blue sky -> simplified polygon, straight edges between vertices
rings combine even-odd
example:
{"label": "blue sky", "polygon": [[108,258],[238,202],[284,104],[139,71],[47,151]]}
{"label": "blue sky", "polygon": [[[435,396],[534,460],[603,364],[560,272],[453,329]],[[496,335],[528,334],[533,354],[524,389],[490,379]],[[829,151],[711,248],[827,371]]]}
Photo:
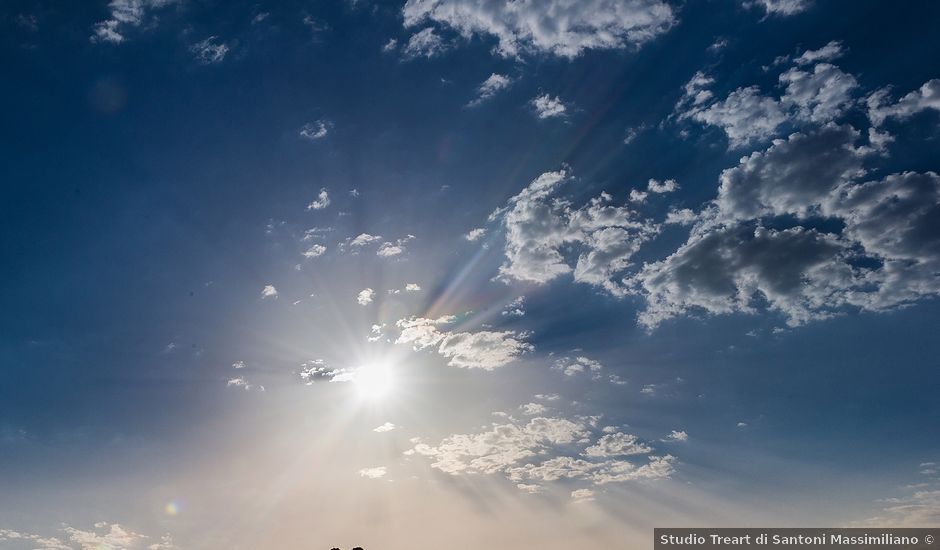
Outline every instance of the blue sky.
{"label": "blue sky", "polygon": [[807,0],[705,1],[607,0],[513,3],[461,0],[254,2],[115,0],[83,3],[11,2],[1,7],[3,137],[0,297],[0,545],[4,548],[432,548],[459,540],[472,547],[647,547],[654,527],[689,525],[940,525],[937,332],[940,261],[940,177],[936,172],[940,95],[938,7],[930,3],[837,5]]}

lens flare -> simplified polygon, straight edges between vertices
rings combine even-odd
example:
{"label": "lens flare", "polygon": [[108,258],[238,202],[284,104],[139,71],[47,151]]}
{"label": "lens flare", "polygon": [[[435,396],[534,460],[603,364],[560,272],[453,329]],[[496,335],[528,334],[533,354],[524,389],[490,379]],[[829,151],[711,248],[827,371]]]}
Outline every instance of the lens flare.
{"label": "lens flare", "polygon": [[360,367],[356,372],[356,375],[353,381],[361,398],[369,400],[378,400],[388,395],[394,389],[394,378],[391,370],[389,366],[385,364],[371,364]]}

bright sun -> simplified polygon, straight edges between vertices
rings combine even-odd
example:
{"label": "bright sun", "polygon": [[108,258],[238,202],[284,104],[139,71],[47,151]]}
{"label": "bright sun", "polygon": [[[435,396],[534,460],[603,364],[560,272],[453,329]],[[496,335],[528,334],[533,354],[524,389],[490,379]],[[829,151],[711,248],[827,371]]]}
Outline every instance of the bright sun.
{"label": "bright sun", "polygon": [[394,379],[391,370],[388,365],[379,363],[375,364],[371,364],[360,367],[356,372],[354,383],[361,398],[369,400],[378,400],[383,398],[389,394],[394,387]]}

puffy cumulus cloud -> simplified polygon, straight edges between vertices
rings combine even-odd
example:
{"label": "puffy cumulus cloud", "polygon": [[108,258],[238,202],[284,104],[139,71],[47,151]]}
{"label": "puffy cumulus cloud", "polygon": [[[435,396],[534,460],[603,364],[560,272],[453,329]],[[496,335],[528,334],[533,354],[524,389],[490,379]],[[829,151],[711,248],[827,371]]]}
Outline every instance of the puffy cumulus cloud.
{"label": "puffy cumulus cloud", "polygon": [[731,147],[741,147],[753,141],[762,140],[774,135],[778,127],[788,119],[784,106],[777,100],[761,95],[759,88],[754,86],[734,90],[723,100],[712,103],[706,107],[696,107],[682,115],[707,125],[720,127],[727,134]]}
{"label": "puffy cumulus cloud", "polygon": [[218,36],[211,36],[203,40],[192,45],[190,50],[198,63],[205,65],[216,64],[222,62],[231,48],[226,43],[219,41]]}
{"label": "puffy cumulus cloud", "polygon": [[0,542],[10,542],[14,544],[28,544],[35,548],[45,550],[75,550],[72,546],[66,544],[62,539],[52,536],[46,536],[38,534],[10,529],[0,528]]}
{"label": "puffy cumulus cloud", "polygon": [[799,227],[783,230],[744,224],[710,230],[693,236],[674,253],[664,260],[648,264],[632,279],[646,299],[646,308],[638,317],[639,323],[651,329],[666,319],[699,311],[715,314],[726,314],[734,312],[754,313],[758,297],[763,298],[769,308],[785,314],[789,325],[796,326],[813,319],[830,317],[846,304],[851,294],[860,290],[864,282],[858,270],[849,261],[852,244],[837,236]]}
{"label": "puffy cumulus cloud", "polygon": [[416,283],[406,283],[405,287],[404,288],[406,292],[418,292],[422,290],[420,286]]}
{"label": "puffy cumulus cloud", "polygon": [[[425,456],[433,460],[430,466],[452,475],[479,474],[501,474],[516,484],[519,489],[528,492],[541,491],[540,483],[568,479],[585,480],[595,485],[641,479],[660,479],[669,477],[673,473],[676,460],[673,456],[651,456],[652,449],[637,441],[634,436],[617,432],[605,435],[591,445],[597,417],[560,418],[539,416],[526,421],[519,421],[509,417],[507,423],[493,423],[490,428],[478,433],[452,435],[445,438],[437,446],[419,442],[405,454]],[[587,453],[587,449],[595,449],[599,445],[611,449],[609,454]],[[646,463],[630,461],[641,455],[647,455]],[[624,443],[618,448],[616,441],[632,441],[632,447]]]}
{"label": "puffy cumulus cloud", "polygon": [[309,122],[304,124],[299,131],[299,136],[305,140],[314,141],[319,140],[327,136],[332,125],[329,121],[321,119],[313,122]]}
{"label": "puffy cumulus cloud", "polygon": [[274,285],[269,285],[264,286],[261,292],[261,298],[263,299],[272,298],[276,299],[278,296],[278,292]]}
{"label": "puffy cumulus cloud", "polygon": [[910,117],[919,112],[929,109],[940,110],[940,79],[933,79],[922,85],[918,90],[908,93],[896,102],[891,102],[889,98],[889,89],[878,90],[867,98],[868,116],[874,126],[881,126],[887,118],[893,118],[902,120]]}
{"label": "puffy cumulus cloud", "polygon": [[809,0],[745,0],[744,6],[755,6],[763,9],[767,15],[789,16],[797,14],[807,10],[810,5]]}
{"label": "puffy cumulus cloud", "polygon": [[318,194],[317,199],[309,203],[306,210],[321,210],[327,208],[331,204],[331,200],[329,196],[328,190],[326,188],[322,188]]}
{"label": "puffy cumulus cloud", "polygon": [[648,192],[657,194],[670,193],[679,189],[679,186],[676,181],[672,179],[668,179],[664,181],[660,181],[655,179],[649,179],[647,187]]}
{"label": "puffy cumulus cloud", "polygon": [[536,116],[540,119],[556,118],[565,117],[567,113],[567,106],[557,96],[553,97],[548,94],[544,94],[534,98],[530,101]]}
{"label": "puffy cumulus cloud", "polygon": [[822,124],[838,119],[856,102],[854,95],[859,86],[856,78],[829,63],[821,62],[810,68],[805,66],[814,61],[837,57],[841,50],[839,43],[832,42],[819,50],[808,50],[795,59],[798,66],[791,67],[777,77],[783,92],[778,98],[763,94],[758,86],[739,87],[723,99],[716,99],[710,88],[715,80],[698,71],[685,86],[683,95],[674,109],[678,120],[690,120],[719,128],[727,135],[730,148],[740,148],[755,142],[762,142],[776,135],[780,129],[788,125],[795,126]]}
{"label": "puffy cumulus cloud", "polygon": [[377,235],[373,235],[366,233],[361,233],[353,239],[348,243],[350,247],[356,248],[360,247],[379,241],[381,241],[382,237]]}
{"label": "puffy cumulus cloud", "polygon": [[375,296],[375,291],[370,288],[366,288],[359,292],[356,299],[358,304],[364,306],[370,304],[373,300]]}
{"label": "puffy cumulus cloud", "polygon": [[301,369],[298,374],[305,384],[310,385],[320,381],[337,382],[349,381],[350,377],[350,372],[345,369],[333,369],[326,366],[325,362],[321,358],[304,362],[301,366]]}
{"label": "puffy cumulus cloud", "polygon": [[525,296],[519,296],[507,304],[501,313],[503,316],[510,317],[521,317],[525,315],[525,311],[524,307],[525,303]]}
{"label": "puffy cumulus cloud", "polygon": [[685,431],[679,430],[674,430],[666,436],[666,438],[662,441],[684,442],[688,440],[688,435]]}
{"label": "puffy cumulus cloud", "polygon": [[435,320],[423,318],[415,318],[403,319],[396,322],[396,327],[400,330],[400,334],[396,340],[396,344],[411,344],[414,350],[436,347],[436,352],[448,359],[448,365],[463,368],[477,368],[485,370],[492,370],[506,365],[535,348],[524,340],[530,335],[524,332],[508,331],[490,331],[462,332],[442,330],[441,326],[455,322],[456,318],[452,316],[445,316]]}
{"label": "puffy cumulus cloud", "polygon": [[459,0],[408,0],[402,9],[405,27],[413,27],[430,21],[451,28],[467,39],[477,35],[496,38],[495,54],[507,57],[514,57],[526,53],[542,53],[572,58],[589,49],[615,49],[630,46],[638,47],[670,29],[676,22],[675,14],[669,4],[661,0],[549,0],[537,2],[515,2]]}
{"label": "puffy cumulus cloud", "polygon": [[781,84],[786,86],[786,91],[781,99],[783,103],[794,108],[799,118],[815,122],[825,122],[837,118],[852,101],[852,93],[858,86],[856,79],[830,63],[819,63],[810,72],[797,68],[792,68],[780,75],[779,80]]}
{"label": "puffy cumulus cloud", "polygon": [[479,331],[477,332],[460,332],[447,334],[439,345],[438,352],[443,356],[449,358],[448,365],[463,368],[479,368],[485,370],[492,370],[510,363],[523,354],[534,350],[534,346],[522,340],[525,335],[512,331]]}
{"label": "puffy cumulus cloud", "polygon": [[862,162],[867,150],[854,146],[859,133],[850,126],[839,126],[830,124],[810,133],[794,133],[785,140],[775,140],[767,150],[756,152],[741,159],[739,165],[721,172],[717,203],[724,218],[754,218],[760,215],[794,213],[806,216],[836,187],[863,174]]}
{"label": "puffy cumulus cloud", "polygon": [[387,258],[402,255],[406,250],[406,244],[415,238],[415,236],[410,234],[405,237],[392,242],[388,241],[382,243],[376,253],[377,256]]}
{"label": "puffy cumulus cloud", "polygon": [[610,457],[621,456],[644,455],[652,452],[652,448],[645,444],[641,443],[635,435],[622,433],[618,432],[604,435],[593,445],[585,449],[584,455],[590,457]]}
{"label": "puffy cumulus cloud", "polygon": [[543,405],[539,403],[531,402],[520,406],[519,408],[524,415],[531,416],[539,415],[547,413],[548,408]]}
{"label": "puffy cumulus cloud", "polygon": [[575,358],[565,357],[556,360],[553,368],[561,371],[568,376],[573,376],[585,372],[596,373],[603,369],[602,364],[598,361],[583,356],[579,356]]}
{"label": "puffy cumulus cloud", "polygon": [[174,4],[177,0],[111,0],[108,5],[110,18],[95,23],[90,41],[94,43],[123,43],[126,39],[126,34],[129,29],[139,27],[149,18],[150,12]]}
{"label": "puffy cumulus cloud", "polygon": [[409,39],[403,50],[405,57],[409,59],[424,57],[429,59],[437,56],[446,51],[447,47],[442,38],[430,27],[422,30],[412,35]]}
{"label": "puffy cumulus cloud", "polygon": [[[646,298],[646,309],[639,316],[640,323],[651,328],[668,318],[695,313],[724,314],[736,312],[755,313],[763,306],[781,313],[789,326],[797,326],[852,310],[884,311],[940,294],[940,237],[935,229],[940,225],[940,177],[932,172],[891,174],[877,181],[858,182],[866,173],[861,164],[872,149],[854,145],[860,134],[851,127],[829,124],[808,133],[795,133],[785,140],[776,140],[768,149],[743,158],[738,166],[723,171],[717,199],[701,213],[687,242],[666,259],[647,264],[624,282]],[[825,232],[807,226],[819,218],[838,222],[837,226]],[[790,225],[785,229],[770,229],[768,220]]]}
{"label": "puffy cumulus cloud", "polygon": [[303,256],[307,258],[316,258],[323,255],[327,251],[327,247],[323,245],[318,244],[314,244],[303,252]]}
{"label": "puffy cumulus cloud", "polygon": [[396,425],[390,422],[386,422],[381,425],[373,429],[374,432],[381,433],[391,431],[396,429]]}
{"label": "puffy cumulus cloud", "polygon": [[379,466],[377,467],[371,467],[362,469],[358,472],[360,476],[370,479],[378,479],[384,477],[387,473],[387,468],[384,466]]}
{"label": "puffy cumulus cloud", "polygon": [[477,88],[477,97],[470,101],[466,106],[473,107],[477,106],[496,95],[499,92],[511,86],[513,81],[509,76],[493,73]]}
{"label": "puffy cumulus cloud", "polygon": [[486,228],[475,228],[467,233],[464,237],[467,241],[472,241],[470,242],[476,241],[482,238],[486,233]]}
{"label": "puffy cumulus cloud", "polygon": [[[658,233],[658,226],[648,221],[640,220],[628,207],[611,206],[612,197],[605,192],[579,208],[575,208],[567,201],[554,196],[561,186],[571,179],[566,170],[543,173],[518,194],[510,199],[506,207],[499,209],[490,216],[490,221],[500,219],[506,228],[505,261],[498,271],[501,279],[545,283],[559,276],[573,272],[575,281],[599,286],[616,295],[624,294],[622,287],[612,280],[613,276],[629,266],[629,260],[642,244]],[[562,247],[577,246],[579,254],[575,266],[571,266],[562,252]]]}

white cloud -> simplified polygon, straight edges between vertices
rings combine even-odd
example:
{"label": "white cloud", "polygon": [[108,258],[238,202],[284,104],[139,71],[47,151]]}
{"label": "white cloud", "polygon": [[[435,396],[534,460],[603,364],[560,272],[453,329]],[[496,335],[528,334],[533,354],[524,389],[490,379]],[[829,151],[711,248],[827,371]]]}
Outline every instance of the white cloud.
{"label": "white cloud", "polygon": [[523,414],[529,416],[544,414],[549,410],[543,405],[539,403],[530,402],[519,407]]}
{"label": "white cloud", "polygon": [[390,52],[396,50],[398,46],[398,42],[395,38],[391,38],[383,45],[382,50],[384,52]]}
{"label": "white cloud", "polygon": [[390,257],[399,255],[403,253],[405,249],[401,246],[394,244],[390,242],[384,242],[379,248],[375,254],[381,257]]}
{"label": "white cloud", "polygon": [[387,473],[387,468],[384,466],[379,466],[377,467],[371,467],[362,469],[358,472],[361,477],[372,479],[378,479],[384,477]]}
{"label": "white cloud", "polygon": [[818,50],[808,50],[803,53],[793,61],[798,65],[805,65],[830,61],[841,57],[846,53],[841,42],[833,40],[829,42]]}
{"label": "white cloud", "polygon": [[305,361],[301,366],[301,369],[298,374],[305,384],[310,385],[320,381],[336,381],[338,382],[349,381],[349,372],[345,369],[334,369],[328,368],[323,360],[319,359]]}
{"label": "white cloud", "polygon": [[465,235],[465,239],[472,242],[478,240],[483,237],[486,233],[485,228],[475,228],[469,232]]}
{"label": "white cloud", "polygon": [[239,361],[235,361],[232,365],[232,368],[237,369],[242,369],[246,367],[246,365],[244,361],[238,360]]}
{"label": "white cloud", "polygon": [[687,209],[671,210],[667,213],[667,216],[664,222],[665,224],[676,225],[690,225],[699,220],[699,215],[692,210],[685,208]]}
{"label": "white cloud", "polygon": [[364,306],[370,304],[373,300],[375,296],[375,291],[370,288],[366,288],[359,292],[357,296],[357,304]]}
{"label": "white cloud", "polygon": [[644,455],[652,452],[652,448],[645,444],[640,442],[635,435],[622,433],[618,432],[604,435],[593,445],[585,449],[584,455],[590,457],[608,457],[621,456]]}
{"label": "white cloud", "polygon": [[369,233],[361,233],[348,243],[353,247],[361,247],[381,240],[383,238],[381,236],[368,234]]}
{"label": "white cloud", "polygon": [[940,110],[940,79],[933,79],[922,85],[918,90],[908,93],[895,103],[889,103],[887,89],[878,90],[867,99],[869,118],[874,126],[880,126],[887,118],[895,118],[901,120],[908,118],[919,112],[927,109]]}
{"label": "white cloud", "polygon": [[303,252],[303,256],[307,258],[315,258],[323,255],[327,251],[327,247],[323,245],[318,244],[314,244]]}
{"label": "white cloud", "polygon": [[406,292],[418,292],[422,290],[420,286],[416,283],[407,283],[404,288]]}
{"label": "white cloud", "polygon": [[561,371],[568,376],[573,376],[585,372],[591,372],[595,373],[601,370],[603,367],[601,363],[595,360],[582,356],[574,358],[566,357],[557,359],[554,364],[554,368]]}
{"label": "white cloud", "polygon": [[467,106],[472,107],[476,106],[493,97],[500,91],[510,87],[512,83],[512,79],[505,75],[501,75],[493,72],[477,89],[477,97],[469,102]]}
{"label": "white cloud", "polygon": [[216,64],[222,62],[229,51],[229,46],[223,42],[219,42],[217,36],[211,36],[191,46],[190,50],[200,64],[207,65]]}
{"label": "white cloud", "polygon": [[858,86],[856,79],[833,65],[826,63],[816,64],[811,73],[794,67],[779,76],[780,83],[786,85],[786,93],[781,97],[781,101],[795,109],[797,117],[817,123],[823,123],[837,118],[852,101],[852,93]]}
{"label": "white cloud", "polygon": [[332,125],[329,121],[320,119],[313,122],[309,122],[304,124],[299,131],[299,136],[304,139],[311,141],[315,141],[326,137],[327,136]]}
{"label": "white cloud", "polygon": [[521,355],[534,349],[532,345],[525,342],[518,333],[511,331],[480,331],[476,332],[448,333],[441,342],[438,351],[443,356],[449,358],[448,365],[464,368],[479,368],[485,370],[492,370],[505,365],[513,361]]}
{"label": "white cloud", "polygon": [[381,425],[373,429],[374,432],[382,433],[391,431],[396,429],[396,425],[390,422],[386,422]]}
{"label": "white cloud", "polygon": [[588,502],[594,500],[595,492],[590,489],[577,489],[570,493],[571,498],[576,502]]}
{"label": "white cloud", "polygon": [[674,430],[663,440],[665,441],[684,442],[688,440],[688,434],[684,431],[680,431]]}
{"label": "white cloud", "polygon": [[463,368],[477,368],[485,370],[492,370],[510,363],[525,353],[532,351],[534,347],[524,341],[528,334],[511,331],[494,331],[456,332],[440,330],[439,326],[451,323],[456,319],[450,315],[436,320],[421,318],[400,319],[396,324],[401,332],[396,341],[397,344],[411,344],[414,350],[419,350],[436,346],[439,354],[449,359],[448,365]]}
{"label": "white cloud", "polygon": [[774,135],[778,127],[787,120],[785,108],[779,101],[769,97],[762,96],[756,86],[736,89],[725,99],[711,104],[707,107],[695,109],[683,115],[708,125],[718,126],[724,130],[732,147],[741,147],[754,141],[763,140]]}
{"label": "white cloud", "polygon": [[[577,210],[569,202],[553,196],[564,183],[570,180],[567,171],[543,173],[518,194],[510,199],[507,206],[496,211],[490,216],[490,220],[501,219],[506,228],[505,261],[499,270],[501,278],[540,283],[545,283],[560,275],[573,272],[575,281],[601,286],[613,294],[622,294],[623,290],[612,278],[614,274],[628,267],[630,257],[639,249],[640,245],[658,232],[658,228],[649,222],[636,219],[636,214],[625,207],[610,206],[612,197],[605,192]],[[561,249],[580,244],[580,252],[574,269],[570,266]]]}
{"label": "white cloud", "polygon": [[802,12],[808,9],[810,5],[809,0],[745,0],[744,3],[747,6],[758,6],[764,9],[768,15],[791,16]]}
{"label": "white cloud", "polygon": [[560,395],[556,393],[552,393],[550,394],[537,394],[533,397],[540,400],[549,401],[556,401],[560,399]]}
{"label": "white cloud", "polygon": [[521,317],[525,315],[525,310],[524,308],[525,296],[519,296],[507,304],[501,313],[503,316],[512,317]]}
{"label": "white cloud", "polygon": [[331,204],[331,200],[329,196],[328,190],[322,187],[319,193],[317,199],[309,203],[306,210],[319,210],[327,208]]}
{"label": "white cloud", "polygon": [[405,57],[411,59],[421,57],[430,58],[435,57],[443,53],[447,48],[440,36],[435,33],[434,29],[429,27],[422,30],[412,35],[403,50]]}
{"label": "white cloud", "polygon": [[548,94],[543,94],[532,99],[530,102],[535,111],[536,116],[541,119],[564,117],[567,113],[567,107],[557,96],[553,97]]}
{"label": "white cloud", "polygon": [[402,10],[405,26],[412,27],[429,21],[451,27],[466,39],[477,35],[496,38],[495,52],[501,56],[514,57],[524,53],[543,53],[572,58],[589,49],[615,49],[631,46],[637,47],[665,32],[676,22],[675,16],[669,4],[659,0],[549,0],[537,2],[481,2],[469,0],[408,0]]}
{"label": "white cloud", "polygon": [[671,178],[661,182],[655,179],[649,179],[647,187],[648,192],[660,194],[673,192],[679,189],[679,187],[676,181]]}
{"label": "white cloud", "polygon": [[263,287],[261,294],[261,299],[272,298],[278,298],[278,292],[274,286],[269,284]]}
{"label": "white cloud", "polygon": [[110,18],[99,22],[94,25],[93,33],[90,38],[91,42],[96,43],[107,42],[116,44],[124,42],[126,38],[125,34],[129,28],[139,27],[147,18],[150,11],[162,8],[173,4],[176,0],[111,0],[108,5],[110,13]]}

